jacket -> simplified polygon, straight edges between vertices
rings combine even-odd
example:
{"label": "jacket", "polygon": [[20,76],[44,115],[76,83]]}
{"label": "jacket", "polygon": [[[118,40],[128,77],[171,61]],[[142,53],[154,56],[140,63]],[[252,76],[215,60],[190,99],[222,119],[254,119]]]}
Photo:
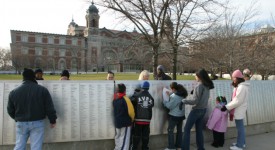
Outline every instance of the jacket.
{"label": "jacket", "polygon": [[209,96],[210,96],[210,89],[204,85],[200,82],[199,82],[197,86],[194,89],[193,93],[193,97],[190,99],[183,99],[182,101],[184,104],[195,105],[191,108],[194,109],[203,109],[207,108]]}
{"label": "jacket", "polygon": [[181,111],[179,105],[181,105],[181,101],[183,98],[183,97],[178,95],[175,93],[174,93],[170,95],[170,100],[168,101],[163,101],[164,106],[170,110],[169,113],[169,115],[177,117],[183,117],[185,114],[185,108],[184,110],[185,106],[184,108],[183,106]]}
{"label": "jacket", "polygon": [[213,130],[219,132],[226,132],[228,123],[228,113],[227,111],[223,112],[220,109],[220,107],[215,107],[210,116],[207,123],[207,127],[211,130]]}
{"label": "jacket", "polygon": [[151,95],[148,90],[143,89],[141,92],[134,94],[131,98],[131,100],[133,104],[135,111],[135,121],[146,122],[150,122],[150,121],[152,117],[152,109],[154,105],[154,100],[152,96]]}
{"label": "jacket", "polygon": [[133,106],[130,100],[127,96],[121,96],[115,99],[114,99],[113,103],[114,111],[114,115],[115,127],[118,128],[127,127],[132,125],[132,121],[134,120],[135,115]]}
{"label": "jacket", "polygon": [[9,94],[7,110],[10,117],[14,119],[16,121],[35,121],[45,119],[46,115],[47,116],[51,124],[52,124],[56,123],[56,119],[57,119],[56,113],[51,96],[48,90],[44,87],[33,82],[34,81],[25,80],[22,84],[10,92]]}
{"label": "jacket", "polygon": [[236,92],[236,96],[226,105],[226,108],[229,110],[235,109],[234,115],[235,119],[244,119],[246,114],[247,106],[248,97],[249,87],[250,86],[249,82],[243,82],[239,84]]}

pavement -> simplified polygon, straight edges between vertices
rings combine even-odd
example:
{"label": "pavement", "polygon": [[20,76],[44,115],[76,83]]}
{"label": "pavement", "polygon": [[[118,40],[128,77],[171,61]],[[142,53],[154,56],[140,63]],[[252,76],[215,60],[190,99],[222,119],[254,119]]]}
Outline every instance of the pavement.
{"label": "pavement", "polygon": [[[275,150],[275,132],[268,132],[270,133],[266,133],[254,135],[246,136],[246,148],[243,150]],[[204,145],[206,150],[229,150],[231,144],[236,142],[236,138],[231,138],[233,139],[226,139],[223,147],[216,148],[211,146],[211,142],[206,142]],[[196,150],[196,144],[191,144],[190,150]],[[165,149],[164,147],[163,150]]]}

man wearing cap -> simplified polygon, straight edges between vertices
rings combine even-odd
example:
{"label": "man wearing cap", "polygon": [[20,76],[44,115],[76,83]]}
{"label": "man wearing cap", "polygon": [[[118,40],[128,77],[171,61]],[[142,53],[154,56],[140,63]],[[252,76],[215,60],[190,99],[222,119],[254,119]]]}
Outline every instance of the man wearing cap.
{"label": "man wearing cap", "polygon": [[150,123],[152,116],[152,109],[154,105],[154,100],[148,90],[149,90],[150,85],[148,81],[144,81],[141,85],[142,90],[139,93],[135,93],[131,98],[131,100],[134,106],[135,112],[135,117],[133,133],[132,138],[133,138],[132,143],[132,150],[137,150],[139,144],[140,138],[142,141],[142,150],[147,150],[149,149],[148,145],[149,141],[150,129]]}
{"label": "man wearing cap", "polygon": [[8,113],[16,122],[16,144],[14,150],[20,150],[25,149],[28,138],[30,138],[30,145],[32,150],[41,150],[44,137],[44,131],[45,125],[44,120],[47,116],[50,122],[50,127],[53,128],[55,127],[57,118],[56,113],[51,96],[49,92],[44,86],[38,85],[35,79],[35,75],[33,70],[25,68],[23,72],[23,83],[19,86],[11,91],[9,94],[7,109]]}
{"label": "man wearing cap", "polygon": [[43,73],[42,69],[39,68],[35,70],[35,79],[38,80],[44,80],[43,77]]}
{"label": "man wearing cap", "polygon": [[163,66],[161,65],[160,64],[157,68],[157,76],[154,78],[157,80],[171,80],[173,79],[169,76],[165,74],[165,71]]}

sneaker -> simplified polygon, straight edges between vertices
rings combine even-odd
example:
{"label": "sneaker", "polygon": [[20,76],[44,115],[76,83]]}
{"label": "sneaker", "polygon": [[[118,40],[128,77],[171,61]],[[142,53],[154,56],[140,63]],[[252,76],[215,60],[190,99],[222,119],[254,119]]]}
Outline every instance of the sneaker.
{"label": "sneaker", "polygon": [[166,148],[163,150],[175,150],[177,149],[172,149]]}
{"label": "sneaker", "polygon": [[[232,146],[236,146],[238,144],[236,143],[232,143]],[[244,143],[243,148],[246,148],[246,145]]]}
{"label": "sneaker", "polygon": [[243,150],[243,149],[236,146],[232,146],[231,145],[230,150]]}

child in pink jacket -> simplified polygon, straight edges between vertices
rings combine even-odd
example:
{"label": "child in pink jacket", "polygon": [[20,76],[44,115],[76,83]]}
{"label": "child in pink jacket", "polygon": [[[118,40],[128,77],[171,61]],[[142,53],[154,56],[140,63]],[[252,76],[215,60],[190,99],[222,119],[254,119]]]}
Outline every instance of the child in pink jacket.
{"label": "child in pink jacket", "polygon": [[227,111],[223,112],[221,110],[222,107],[227,104],[226,98],[221,96],[218,96],[216,99],[216,106],[212,112],[208,120],[207,125],[208,128],[213,131],[213,136],[214,140],[212,144],[211,144],[212,146],[217,148],[219,147],[223,147],[224,143],[224,133],[226,132],[228,123],[228,113]]}

